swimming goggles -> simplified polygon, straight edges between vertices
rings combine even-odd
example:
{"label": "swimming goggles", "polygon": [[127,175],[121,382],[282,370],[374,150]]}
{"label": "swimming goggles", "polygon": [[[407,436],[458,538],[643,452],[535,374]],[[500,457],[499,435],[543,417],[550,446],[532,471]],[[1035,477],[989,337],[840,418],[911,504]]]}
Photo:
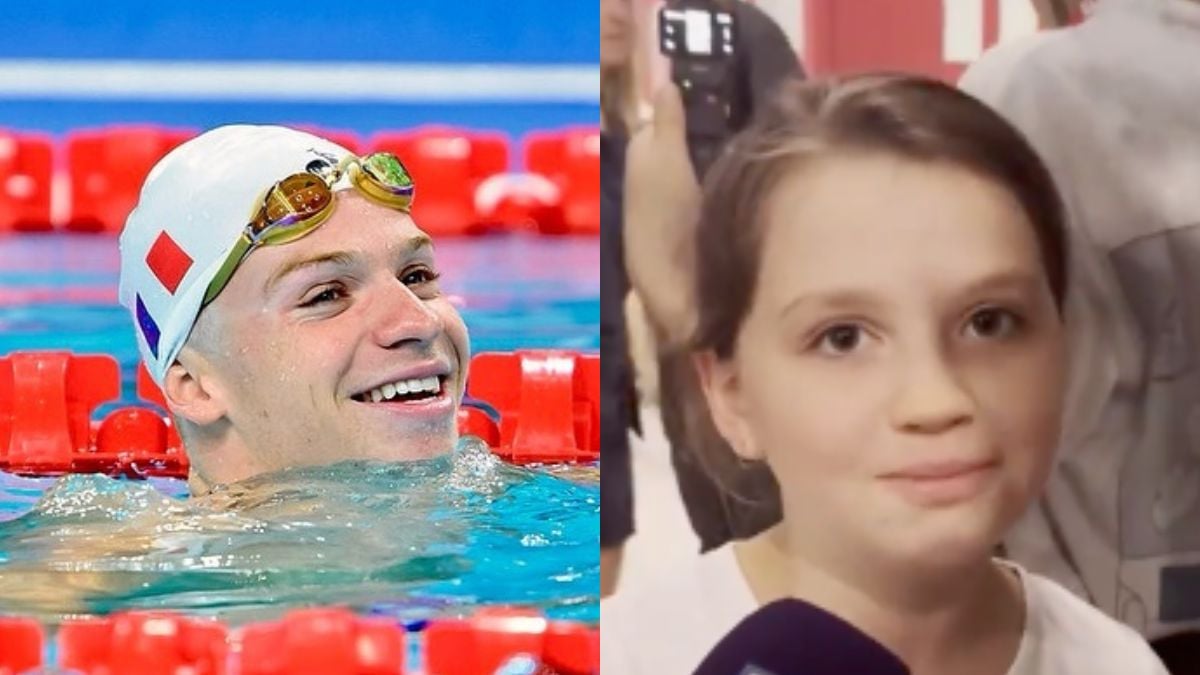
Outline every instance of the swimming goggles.
{"label": "swimming goggles", "polygon": [[347,173],[353,186],[377,203],[406,213],[410,211],[415,189],[412,178],[400,160],[392,153],[378,152],[361,158],[351,155],[338,162],[330,156],[310,162],[305,171],[291,175],[277,182],[268,190],[258,211],[247,225],[227,258],[207,288],[201,307],[211,302],[223,289],[248,254],[260,246],[289,243],[309,234],[326,221],[332,213],[335,202],[333,186]]}

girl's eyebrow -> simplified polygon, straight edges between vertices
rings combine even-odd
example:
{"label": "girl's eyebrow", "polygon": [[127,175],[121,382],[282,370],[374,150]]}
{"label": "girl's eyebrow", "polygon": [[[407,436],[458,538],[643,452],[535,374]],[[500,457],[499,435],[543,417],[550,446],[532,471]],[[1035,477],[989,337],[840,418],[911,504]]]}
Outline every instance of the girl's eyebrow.
{"label": "girl's eyebrow", "polygon": [[878,296],[866,290],[849,288],[841,289],[835,288],[804,293],[794,298],[784,305],[779,315],[781,319],[807,305],[814,305],[825,310],[868,310],[879,307],[882,303]]}
{"label": "girl's eyebrow", "polygon": [[1015,290],[1023,293],[1034,292],[1042,285],[1041,277],[1037,274],[1025,269],[1011,269],[984,276],[966,285],[960,293],[964,296],[972,296],[992,292],[1006,290]]}
{"label": "girl's eyebrow", "polygon": [[[823,310],[845,311],[849,310],[868,311],[879,308],[883,303],[877,294],[865,289],[847,288],[834,288],[804,293],[787,302],[779,313],[780,320],[805,305],[815,305]],[[964,285],[956,294],[961,297],[979,296],[986,293],[1011,290],[1026,293],[1035,292],[1042,283],[1040,276],[1025,269],[1011,269],[985,275]]]}

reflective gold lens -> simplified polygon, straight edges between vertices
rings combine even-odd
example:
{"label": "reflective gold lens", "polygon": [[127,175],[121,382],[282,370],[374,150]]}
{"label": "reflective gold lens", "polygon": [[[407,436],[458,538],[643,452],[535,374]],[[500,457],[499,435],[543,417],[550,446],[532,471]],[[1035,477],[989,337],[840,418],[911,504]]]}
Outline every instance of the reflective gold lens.
{"label": "reflective gold lens", "polygon": [[389,153],[375,153],[362,159],[351,175],[352,180],[358,189],[382,203],[405,212],[410,210],[415,188],[411,177],[399,159]]}
{"label": "reflective gold lens", "polygon": [[411,187],[413,183],[410,175],[398,158],[389,153],[374,153],[361,160],[361,167],[377,181],[383,185],[394,190]]}
{"label": "reflective gold lens", "polygon": [[320,215],[331,209],[334,197],[329,187],[321,178],[306,173],[289,176],[269,190],[259,211],[248,227],[248,234],[254,242],[261,240],[265,243],[281,243],[298,238],[314,226]]}
{"label": "reflective gold lens", "polygon": [[266,216],[269,223],[289,224],[298,220],[303,220],[320,212],[332,202],[333,195],[328,185],[319,177],[307,173],[290,176],[279,183],[268,195],[266,201]]}

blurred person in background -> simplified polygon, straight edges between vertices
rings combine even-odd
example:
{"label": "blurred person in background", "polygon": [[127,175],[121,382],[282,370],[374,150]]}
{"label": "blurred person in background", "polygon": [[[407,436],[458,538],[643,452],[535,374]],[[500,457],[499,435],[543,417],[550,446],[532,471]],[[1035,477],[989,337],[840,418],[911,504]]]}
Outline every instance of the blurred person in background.
{"label": "blurred person in background", "polygon": [[[1200,270],[1200,2],[1192,0],[1098,0],[1081,25],[1047,32],[990,50],[962,76],[961,87],[993,106],[1025,134],[1050,167],[1064,195],[1074,253],[1067,316],[1072,357],[1065,422],[1057,465],[1043,497],[1005,540],[1006,553],[1032,570],[1051,577],[1150,638],[1174,673],[1200,671],[1200,463]],[[1075,2],[1040,0],[1040,14],[1055,21],[1080,13]]]}
{"label": "blurred person in background", "polygon": [[[673,153],[665,160],[685,162],[679,171],[625,176],[625,263],[655,342],[659,404],[672,464],[690,523],[699,539],[701,551],[713,549],[735,538],[755,535],[779,519],[778,490],[769,473],[749,472],[741,493],[751,498],[737,498],[711,480],[709,470],[697,463],[696,457],[722,454],[697,452],[696,446],[725,444],[712,425],[685,345],[695,318],[691,294],[694,254],[691,239],[699,196],[697,181],[684,146],[682,155]],[[736,26],[734,75],[741,108],[754,112],[785,79],[804,76],[801,62],[780,27],[758,7],[744,2],[716,3],[731,8]],[[684,113],[673,84],[661,88],[655,107],[655,119],[632,143],[644,143],[657,134],[661,122],[669,127],[684,123]]]}
{"label": "blurred person in background", "polygon": [[609,595],[616,587],[623,543],[633,532],[632,480],[628,431],[636,424],[636,399],[633,388],[623,307],[629,284],[623,261],[621,226],[625,147],[628,132],[636,122],[636,92],[633,71],[634,30],[631,0],[600,0],[601,43],[601,292],[602,444],[604,456],[602,473],[601,579],[602,595]]}

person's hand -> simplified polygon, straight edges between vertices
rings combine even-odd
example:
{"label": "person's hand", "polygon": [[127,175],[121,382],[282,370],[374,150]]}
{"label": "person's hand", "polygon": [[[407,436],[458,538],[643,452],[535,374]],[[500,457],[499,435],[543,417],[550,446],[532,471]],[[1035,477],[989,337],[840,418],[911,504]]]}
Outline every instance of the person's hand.
{"label": "person's hand", "polygon": [[660,349],[680,345],[689,339],[696,323],[696,306],[693,298],[696,219],[699,211],[700,191],[688,153],[684,109],[679,92],[673,84],[666,84],[655,97],[653,122],[642,127],[631,140],[627,153],[624,193],[624,253],[631,284],[640,297],[662,343]]}

